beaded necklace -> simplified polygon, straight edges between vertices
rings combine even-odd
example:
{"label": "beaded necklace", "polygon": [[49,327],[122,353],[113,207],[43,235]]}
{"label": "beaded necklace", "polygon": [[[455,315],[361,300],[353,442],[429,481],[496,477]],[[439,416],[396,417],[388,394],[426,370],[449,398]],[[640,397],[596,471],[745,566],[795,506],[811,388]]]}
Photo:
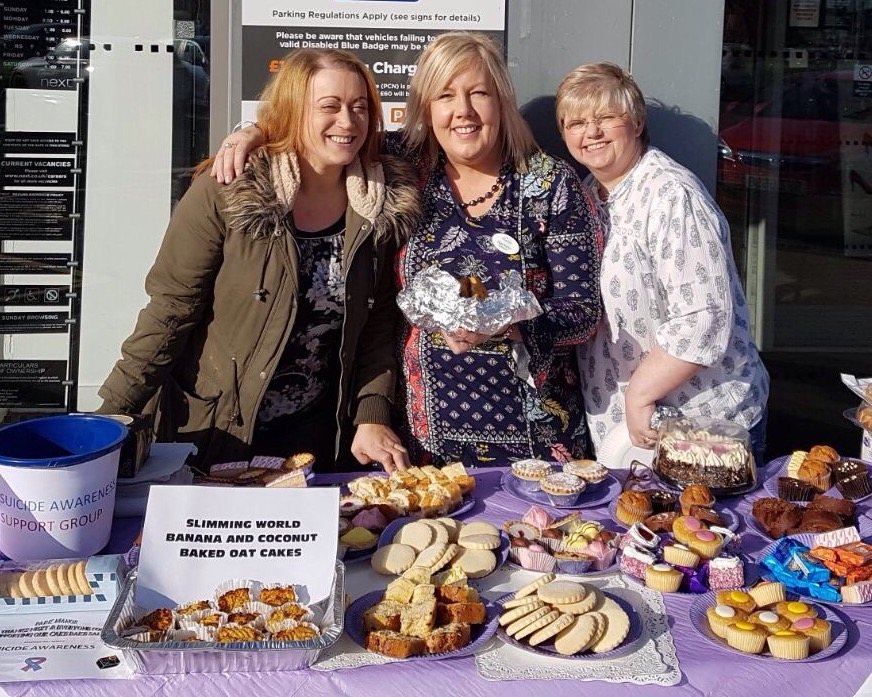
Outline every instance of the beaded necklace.
{"label": "beaded necklace", "polygon": [[460,203],[463,208],[468,208],[473,207],[490,199],[500,191],[505,185],[509,175],[509,169],[507,165],[502,166],[495,182],[489,190],[483,194],[469,201]]}

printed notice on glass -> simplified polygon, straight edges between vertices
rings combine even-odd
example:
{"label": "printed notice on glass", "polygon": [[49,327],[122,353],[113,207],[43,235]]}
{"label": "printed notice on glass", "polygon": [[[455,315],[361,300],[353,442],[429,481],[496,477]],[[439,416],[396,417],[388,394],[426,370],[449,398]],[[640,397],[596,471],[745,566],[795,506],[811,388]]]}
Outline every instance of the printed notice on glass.
{"label": "printed notice on glass", "polygon": [[67,376],[67,362],[60,360],[0,360],[0,408],[64,408],[66,404],[66,388],[64,382]]}
{"label": "printed notice on glass", "polygon": [[255,120],[258,96],[283,57],[295,48],[333,48],[352,51],[369,67],[382,99],[385,125],[390,131],[400,128],[404,119],[409,81],[414,73],[416,60],[426,45],[441,33],[454,30],[476,31],[487,35],[504,50],[506,39],[506,0],[480,0],[474,3],[463,0],[302,0],[289,1],[245,0],[242,7],[242,119]]}
{"label": "printed notice on glass", "polygon": [[135,599],[138,606],[152,609],[214,598],[216,588],[248,581],[266,585],[295,585],[304,602],[313,603],[329,596],[333,582],[338,542],[339,489],[335,487],[305,489],[263,488],[242,489],[193,486],[152,487],[147,504]]}

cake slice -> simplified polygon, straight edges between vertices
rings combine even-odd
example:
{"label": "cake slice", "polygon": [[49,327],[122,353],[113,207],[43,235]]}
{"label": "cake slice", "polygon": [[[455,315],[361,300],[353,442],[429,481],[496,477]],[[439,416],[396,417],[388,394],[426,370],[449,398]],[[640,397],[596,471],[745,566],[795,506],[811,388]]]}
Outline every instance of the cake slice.
{"label": "cake slice", "polygon": [[423,654],[426,648],[424,640],[420,638],[409,636],[390,630],[371,631],[366,637],[365,646],[367,650],[373,651],[392,658],[406,658]]}
{"label": "cake slice", "polygon": [[448,652],[458,650],[469,643],[471,636],[470,626],[468,624],[456,623],[452,623],[441,627],[437,627],[425,640],[427,653],[431,654]]}
{"label": "cake slice", "polygon": [[483,603],[479,602],[463,603],[437,603],[437,623],[440,625],[455,623],[474,624],[479,624],[484,623],[486,616],[486,609]]}
{"label": "cake slice", "polygon": [[364,628],[366,632],[385,630],[391,630],[399,633],[401,625],[400,617],[403,605],[395,601],[385,600],[367,609],[363,614]]}
{"label": "cake slice", "polygon": [[436,622],[436,613],[437,603],[434,597],[432,598],[412,604],[404,605],[401,611],[401,632],[406,635],[424,638],[430,634]]}

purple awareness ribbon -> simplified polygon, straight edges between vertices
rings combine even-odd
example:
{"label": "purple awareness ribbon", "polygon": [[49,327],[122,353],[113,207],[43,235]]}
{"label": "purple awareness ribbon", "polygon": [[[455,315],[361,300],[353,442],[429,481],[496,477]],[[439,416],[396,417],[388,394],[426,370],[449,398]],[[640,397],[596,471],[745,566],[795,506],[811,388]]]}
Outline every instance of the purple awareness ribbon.
{"label": "purple awareness ribbon", "polygon": [[33,657],[25,659],[25,666],[20,669],[24,672],[29,670],[33,670],[35,672],[42,669],[40,665],[48,660],[44,657]]}

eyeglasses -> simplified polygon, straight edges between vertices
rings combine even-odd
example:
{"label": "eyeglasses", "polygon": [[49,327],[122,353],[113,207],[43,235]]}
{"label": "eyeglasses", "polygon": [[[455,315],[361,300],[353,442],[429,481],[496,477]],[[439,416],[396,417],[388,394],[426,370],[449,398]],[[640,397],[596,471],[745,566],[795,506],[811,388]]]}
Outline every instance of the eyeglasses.
{"label": "eyeglasses", "polygon": [[587,120],[583,119],[572,120],[566,123],[564,127],[569,133],[577,135],[585,133],[590,124],[595,124],[598,129],[606,130],[616,128],[625,125],[624,117],[626,113],[621,114],[607,114],[595,117]]}

